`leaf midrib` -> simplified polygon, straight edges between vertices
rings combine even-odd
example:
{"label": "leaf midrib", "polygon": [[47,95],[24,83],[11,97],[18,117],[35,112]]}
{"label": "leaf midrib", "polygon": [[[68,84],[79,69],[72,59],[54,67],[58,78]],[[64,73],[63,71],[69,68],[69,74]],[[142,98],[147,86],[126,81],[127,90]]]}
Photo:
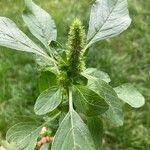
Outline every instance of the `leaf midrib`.
{"label": "leaf midrib", "polygon": [[87,45],[89,45],[91,42],[95,37],[101,30],[107,21],[110,16],[113,12],[116,7],[116,6],[118,2],[118,0],[116,0],[116,4],[115,2],[114,6],[110,12],[110,13],[107,17],[102,26],[100,26],[98,31],[91,37]]}
{"label": "leaf midrib", "polygon": [[[14,37],[17,37],[13,35],[13,34],[10,30],[10,34],[11,34],[14,36],[12,36],[6,33],[4,34],[6,35],[12,39],[13,41],[18,42],[27,47],[30,49],[33,49],[37,51],[38,52],[40,52],[38,53],[42,55],[46,53],[41,53],[44,51],[39,51],[39,50],[33,47],[31,47],[25,43],[17,39],[14,39]],[[21,34],[24,38],[24,39],[29,38],[25,36],[27,35],[23,35],[25,34],[21,32],[23,31],[21,31],[18,29],[17,29],[20,35]],[[3,23],[8,29],[9,27],[6,23],[6,21],[5,23],[3,19],[2,21]],[[2,34],[4,33],[0,30]],[[35,45],[32,41],[31,42]],[[13,25],[15,25],[14,22]],[[36,44],[36,46],[37,46],[37,45]]]}
{"label": "leaf midrib", "polygon": [[[49,102],[53,97],[53,96],[59,92],[59,90],[58,90],[54,93],[53,94],[50,98],[51,99],[48,99],[46,103],[40,108],[38,109],[37,113],[42,112],[40,111],[44,108],[43,107],[47,106],[47,105]],[[49,111],[52,111],[50,109],[49,107]],[[55,109],[54,107],[53,109]],[[51,107],[51,109],[52,109],[52,108]]]}
{"label": "leaf midrib", "polygon": [[[42,128],[43,125],[40,126],[36,128],[36,129],[31,132],[21,140],[17,143],[20,145],[24,140],[27,140],[25,139],[31,136],[31,135],[35,133],[35,132],[41,128]],[[14,136],[14,134],[12,134],[9,138],[12,136]],[[15,132],[15,134],[18,133],[18,132]],[[22,131],[18,131],[20,132]],[[13,138],[13,140],[14,140],[14,139]]]}
{"label": "leaf midrib", "polygon": [[80,90],[76,87],[76,88],[83,98],[87,103],[95,107],[95,106],[101,108],[99,105],[95,105],[86,100],[85,96],[84,96]]}

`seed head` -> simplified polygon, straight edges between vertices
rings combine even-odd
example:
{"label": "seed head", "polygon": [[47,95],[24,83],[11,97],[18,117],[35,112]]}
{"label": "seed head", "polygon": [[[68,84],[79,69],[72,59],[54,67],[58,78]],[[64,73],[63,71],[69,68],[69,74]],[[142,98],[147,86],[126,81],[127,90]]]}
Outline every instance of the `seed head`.
{"label": "seed head", "polygon": [[68,40],[67,46],[68,48],[68,58],[69,70],[72,75],[76,75],[76,74],[81,72],[85,66],[84,60],[83,51],[85,44],[85,31],[83,26],[80,20],[79,19],[75,19],[72,24],[70,28]]}

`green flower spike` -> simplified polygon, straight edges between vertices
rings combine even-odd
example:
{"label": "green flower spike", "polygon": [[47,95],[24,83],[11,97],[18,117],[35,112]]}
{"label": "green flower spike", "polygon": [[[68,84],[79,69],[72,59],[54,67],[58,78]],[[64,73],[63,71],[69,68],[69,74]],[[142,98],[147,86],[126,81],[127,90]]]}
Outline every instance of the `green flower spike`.
{"label": "green flower spike", "polygon": [[67,46],[68,48],[68,60],[69,72],[71,76],[74,76],[82,71],[84,68],[85,67],[84,58],[83,53],[84,55],[83,49],[85,45],[85,31],[83,26],[82,25],[81,21],[79,19],[75,19],[72,24],[70,28],[70,30],[68,40]]}

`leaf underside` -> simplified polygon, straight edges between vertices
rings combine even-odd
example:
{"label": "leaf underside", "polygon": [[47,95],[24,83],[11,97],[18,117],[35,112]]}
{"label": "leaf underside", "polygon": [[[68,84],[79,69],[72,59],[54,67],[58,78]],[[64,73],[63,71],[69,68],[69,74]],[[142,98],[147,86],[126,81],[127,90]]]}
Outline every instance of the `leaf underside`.
{"label": "leaf underside", "polygon": [[116,93],[113,89],[109,84],[102,80],[96,80],[90,79],[88,83],[88,87],[94,91],[98,94],[108,103],[109,107],[109,108],[104,115],[108,120],[112,126],[119,126],[123,125],[123,115],[122,106],[120,101]]}
{"label": "leaf underside", "polygon": [[91,13],[89,25],[88,35],[87,36],[88,46],[92,45],[93,44],[98,41],[113,37],[119,34],[128,28],[131,22],[131,20],[129,16],[127,0],[96,0],[96,1],[92,8]]}
{"label": "leaf underside", "polygon": [[33,42],[18,28],[15,23],[8,18],[4,17],[0,17],[0,46],[4,46],[9,48],[21,51],[24,51],[34,53],[42,56],[46,55],[44,51],[40,48]]}
{"label": "leaf underside", "polygon": [[42,128],[40,125],[40,127],[33,123],[29,122],[24,122],[26,123],[19,123],[15,125],[11,128],[8,131],[6,135],[6,138],[8,142],[16,143],[19,147],[19,149],[24,150],[34,150],[35,147],[37,142],[37,139]]}
{"label": "leaf underside", "polygon": [[95,147],[90,133],[87,127],[80,117],[74,110],[70,110],[60,125],[59,129],[58,129],[54,138],[54,142],[52,144],[52,150],[95,150]]}
{"label": "leaf underside", "polygon": [[60,104],[62,100],[62,96],[61,89],[59,89],[56,87],[50,87],[50,88],[41,93],[39,97],[38,97],[34,107],[34,110],[37,115],[43,115],[47,113],[51,112],[55,109],[56,109],[59,104]]}
{"label": "leaf underside", "polygon": [[115,88],[114,89],[116,92],[119,98],[130,105],[131,106],[135,108],[138,108],[144,105],[145,101],[144,97],[135,89],[137,88],[135,88],[130,84],[124,84]]}
{"label": "leaf underside", "polygon": [[111,81],[111,80],[108,74],[95,68],[88,68],[82,73],[84,77],[85,76],[87,78],[99,79],[104,81],[108,83]]}
{"label": "leaf underside", "polygon": [[38,6],[30,0],[25,0],[26,8],[24,12],[23,13],[23,19],[28,27],[31,33],[41,41],[44,45],[48,46],[51,42],[56,40],[57,34],[56,26],[53,19],[52,18],[47,12]]}
{"label": "leaf underside", "polygon": [[83,113],[87,115],[88,116],[95,116],[99,115],[103,113],[108,110],[108,105],[102,97],[101,97],[96,93],[90,89],[84,86],[74,86],[73,95],[73,100],[75,105],[77,109],[78,110]]}

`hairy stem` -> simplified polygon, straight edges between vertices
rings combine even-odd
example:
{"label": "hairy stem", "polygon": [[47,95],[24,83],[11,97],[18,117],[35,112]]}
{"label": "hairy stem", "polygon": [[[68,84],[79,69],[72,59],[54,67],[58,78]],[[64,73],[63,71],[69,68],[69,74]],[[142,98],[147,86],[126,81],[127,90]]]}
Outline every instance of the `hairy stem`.
{"label": "hairy stem", "polygon": [[69,91],[69,109],[72,110],[73,109],[73,105],[72,92],[72,88],[70,86]]}

